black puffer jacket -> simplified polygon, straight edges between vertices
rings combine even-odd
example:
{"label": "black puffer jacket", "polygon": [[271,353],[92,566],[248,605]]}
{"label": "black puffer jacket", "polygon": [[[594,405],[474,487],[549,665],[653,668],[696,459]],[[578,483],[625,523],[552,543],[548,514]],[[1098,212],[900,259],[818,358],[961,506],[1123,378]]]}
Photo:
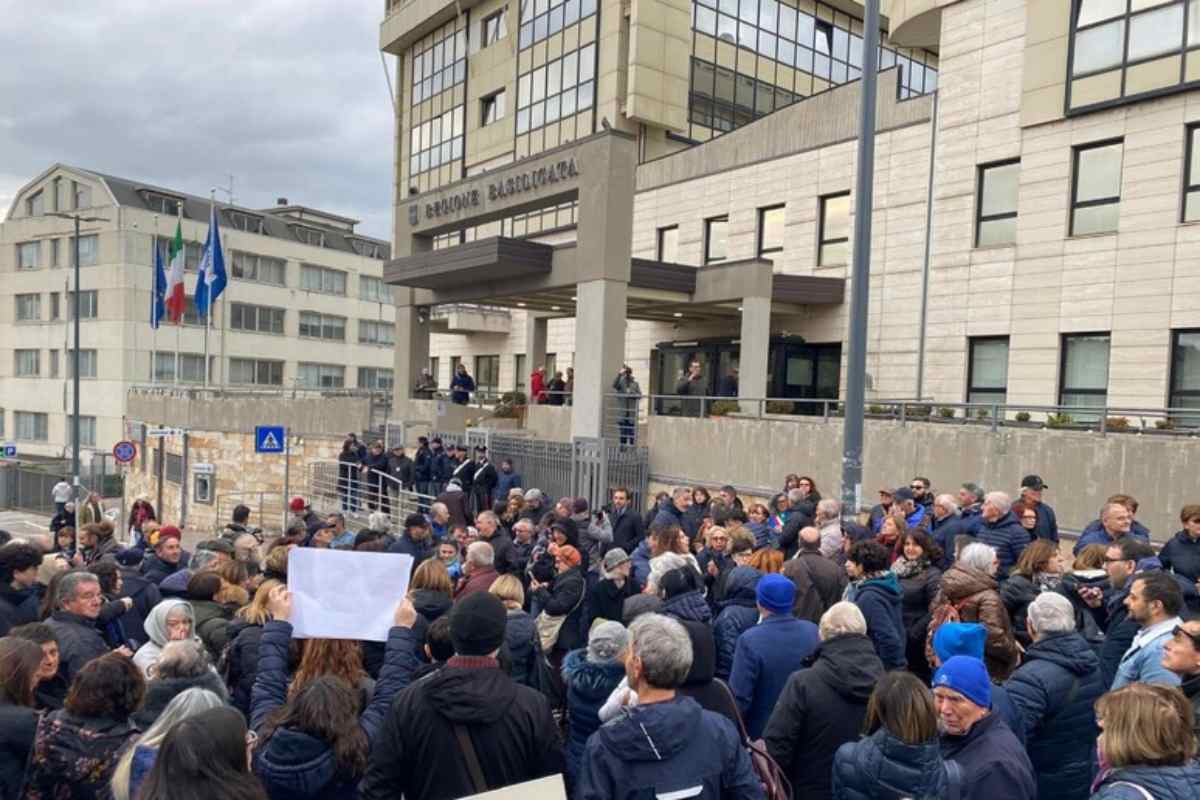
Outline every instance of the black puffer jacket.
{"label": "black puffer jacket", "polygon": [[60,662],[59,672],[69,684],[88,661],[108,653],[109,649],[93,620],[62,610],[54,611],[47,623],[53,630],[59,646]]}
{"label": "black puffer jacket", "polygon": [[228,699],[226,687],[216,672],[210,669],[197,677],[153,679],[147,682],[145,695],[142,707],[130,717],[140,730],[146,730],[153,724],[173,699],[185,690],[192,688],[199,688],[212,691],[224,700]]}
{"label": "black puffer jacket", "polygon": [[538,656],[536,642],[537,632],[535,619],[523,610],[508,610],[505,631],[505,647],[507,651],[510,675],[515,682],[533,688],[538,688],[538,680],[535,660]]}
{"label": "black puffer jacket", "polygon": [[833,769],[833,800],[893,800],[900,797],[917,798],[942,798],[947,796],[947,772],[937,739],[914,745],[907,744],[892,734],[885,727],[858,741],[843,744],[835,755]]}
{"label": "black puffer jacket", "polygon": [[[423,648],[428,628],[432,623],[449,611],[452,605],[451,597],[445,593],[427,589],[419,589],[412,592],[411,601],[419,616],[412,627],[413,637],[418,649],[418,658],[424,661]],[[382,662],[382,647],[379,647],[379,655]],[[368,643],[369,645],[382,643]]]}
{"label": "black puffer jacket", "polygon": [[726,586],[726,600],[722,603],[713,625],[713,633],[716,649],[716,677],[727,681],[731,672],[737,640],[742,633],[755,625],[758,620],[756,589],[761,573],[750,567],[740,566],[732,568]]}
{"label": "black puffer jacket", "polygon": [[1093,704],[1106,691],[1101,678],[1099,659],[1087,641],[1079,633],[1052,635],[1033,643],[1026,651],[1023,662],[1004,686],[1021,714],[1025,730],[1025,741],[1037,782],[1039,797],[1057,800],[1082,800],[1088,797],[1092,774],[1092,752],[1099,733]]}
{"label": "black puffer jacket", "polygon": [[581,569],[574,566],[556,576],[551,590],[541,589],[537,590],[542,609],[547,615],[554,616],[568,615],[561,627],[554,650],[565,652],[586,645],[586,634],[582,631],[581,620],[584,609],[585,582]]}
{"label": "black puffer jacket", "polygon": [[19,794],[28,757],[33,744],[39,714],[34,709],[9,703],[0,691],[0,800],[16,800]]}
{"label": "black puffer jacket", "polygon": [[517,684],[491,660],[452,658],[446,665],[397,695],[375,740],[367,772],[358,789],[361,800],[391,800],[402,796],[410,800],[438,800],[475,794],[456,736],[455,725],[466,726],[488,786],[501,787],[563,772],[563,756],[556,727],[546,697],[534,690]]}
{"label": "black puffer jacket", "polygon": [[228,685],[231,703],[248,718],[250,710],[251,693],[257,669],[259,643],[262,633],[262,626],[251,623],[241,619],[236,619],[231,622],[228,632],[231,644],[227,650],[228,666]]}
{"label": "black puffer jacket", "polygon": [[835,753],[844,743],[856,741],[861,731],[869,698],[884,668],[870,639],[861,633],[834,637],[822,643],[814,655],[815,661],[811,667],[796,671],[789,679],[766,726],[764,737],[769,752],[787,774],[795,796],[807,800],[826,800],[832,796],[832,767]]}

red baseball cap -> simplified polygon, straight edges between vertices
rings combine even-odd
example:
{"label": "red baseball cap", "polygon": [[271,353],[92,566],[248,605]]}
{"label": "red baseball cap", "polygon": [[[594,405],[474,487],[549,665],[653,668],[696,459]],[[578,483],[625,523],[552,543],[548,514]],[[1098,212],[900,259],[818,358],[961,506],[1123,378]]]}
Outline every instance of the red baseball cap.
{"label": "red baseball cap", "polygon": [[297,496],[292,498],[289,505],[291,511],[297,513],[302,511],[308,506],[302,497]]}

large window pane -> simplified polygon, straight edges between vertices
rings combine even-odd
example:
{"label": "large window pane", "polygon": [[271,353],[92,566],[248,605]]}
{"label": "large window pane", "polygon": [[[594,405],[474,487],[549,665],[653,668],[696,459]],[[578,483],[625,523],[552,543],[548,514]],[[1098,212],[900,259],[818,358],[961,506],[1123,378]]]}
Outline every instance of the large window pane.
{"label": "large window pane", "polygon": [[1121,63],[1124,46],[1125,24],[1123,19],[1076,33],[1075,40],[1073,74],[1080,75],[1112,67]]}
{"label": "large window pane", "polygon": [[[1100,407],[1105,405],[1107,398],[1110,338],[1108,334],[1064,335],[1063,340],[1062,372],[1060,383],[1060,405],[1069,406]],[[1078,412],[1067,412],[1078,421],[1088,421],[1096,419],[1096,415],[1082,415]]]}
{"label": "large window pane", "polygon": [[820,230],[818,261],[819,266],[843,265],[847,263],[849,249],[848,244],[850,229],[849,217],[850,213],[850,195],[846,193],[819,198]]}
{"label": "large window pane", "polygon": [[1161,9],[1140,14],[1130,17],[1128,60],[1133,61],[1140,60],[1171,51],[1177,51],[1181,44],[1181,31],[1183,24],[1183,4],[1174,4]]}
{"label": "large window pane", "polygon": [[784,214],[786,209],[782,206],[760,209],[759,214],[759,254],[778,252],[783,250],[784,224]]}
{"label": "large window pane", "polygon": [[971,339],[970,344],[970,356],[968,390],[968,402],[996,402],[1003,403],[1006,399],[1009,341],[1006,337]]}
{"label": "large window pane", "polygon": [[677,226],[672,226],[659,229],[658,233],[657,260],[670,263],[678,263],[678,246],[679,230]]}
{"label": "large window pane", "polygon": [[1116,144],[1080,150],[1076,175],[1077,186],[1075,196],[1076,203],[1116,197],[1120,196],[1122,158],[1122,144]]}
{"label": "large window pane", "polygon": [[1077,25],[1081,27],[1093,24],[1103,20],[1122,15],[1126,10],[1126,0],[1081,0]]}
{"label": "large window pane", "polygon": [[977,246],[988,246],[1015,243],[1018,194],[1019,162],[983,167],[980,171],[979,206],[977,221]]}
{"label": "large window pane", "polygon": [[724,216],[705,220],[705,263],[725,260],[727,256],[726,245],[728,222],[728,216]]}

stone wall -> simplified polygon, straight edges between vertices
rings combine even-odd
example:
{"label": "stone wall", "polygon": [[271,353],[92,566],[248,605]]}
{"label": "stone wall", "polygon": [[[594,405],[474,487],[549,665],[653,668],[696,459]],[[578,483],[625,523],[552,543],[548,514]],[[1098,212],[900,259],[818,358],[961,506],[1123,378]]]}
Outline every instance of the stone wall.
{"label": "stone wall", "polygon": [[[962,481],[976,481],[986,488],[1016,495],[1021,477],[1036,472],[1050,485],[1043,499],[1056,509],[1060,529],[1078,531],[1095,518],[1106,496],[1124,491],[1140,500],[1138,519],[1152,531],[1155,541],[1164,541],[1179,529],[1178,514],[1183,505],[1196,501],[1195,476],[1200,468],[1200,441],[1161,433],[1100,435],[1088,432],[1006,428],[994,433],[984,426],[926,422],[902,426],[896,421],[867,420],[865,428],[863,503],[875,504],[879,486],[904,486],[915,474],[930,478],[936,491],[955,492]],[[653,489],[677,483],[700,483],[711,487],[731,482],[748,496],[764,496],[778,490],[786,473],[811,474],[824,497],[840,497],[842,426],[814,421],[652,417],[647,432]]]}

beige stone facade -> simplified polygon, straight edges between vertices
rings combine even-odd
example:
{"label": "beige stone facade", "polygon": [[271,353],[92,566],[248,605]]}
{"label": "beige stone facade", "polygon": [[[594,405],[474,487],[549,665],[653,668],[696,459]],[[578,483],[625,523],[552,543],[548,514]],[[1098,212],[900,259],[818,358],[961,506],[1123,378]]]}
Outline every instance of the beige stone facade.
{"label": "beige stone facade", "polygon": [[[21,454],[61,456],[70,444],[69,416],[72,403],[70,305],[73,223],[51,213],[80,214],[104,220],[81,223],[81,350],[81,451],[106,453],[125,435],[126,397],[130,385],[155,383],[203,385],[204,330],[190,306],[180,327],[165,320],[156,333],[149,324],[154,237],[171,238],[175,228],[175,203],[183,203],[182,235],[187,247],[186,295],[191,303],[200,251],[208,230],[209,199],[57,164],[21,189],[0,230],[0,440],[16,442]],[[326,388],[390,390],[394,317],[391,293],[380,281],[388,244],[353,232],[354,221],[295,206],[255,210],[219,205],[228,283],[209,332],[210,381],[214,384],[245,384],[251,373],[271,384],[248,387],[277,392],[323,379]],[[152,367],[153,353],[159,353],[157,373]]]}
{"label": "beige stone facade", "polygon": [[[1070,404],[1154,408],[1191,403],[1192,330],[1200,329],[1200,234],[1186,205],[1189,187],[1200,186],[1200,166],[1190,168],[1192,126],[1200,123],[1200,91],[1192,87],[1190,65],[1200,59],[1200,20],[1189,20],[1175,54],[1154,51],[1177,45],[1149,42],[1149,56],[1073,77],[1070,64],[1089,55],[1090,44],[1070,45],[1079,35],[1068,0],[892,0],[889,45],[924,49],[937,66],[936,96],[904,97],[903,77],[892,70],[880,76],[881,123],[877,141],[868,357],[869,398],[923,397],[946,403],[972,400],[972,342],[1004,342],[1000,383],[977,395],[1030,405]],[[728,215],[726,258],[733,260],[759,256],[759,209],[784,205],[783,250],[766,256],[785,274],[849,277],[848,266],[820,263],[821,197],[852,190],[854,184],[857,83],[816,94],[704,143],[689,145],[669,136],[670,112],[648,110],[636,125],[623,109],[606,115],[614,128],[634,128],[640,140],[633,255],[658,258],[659,230],[678,225],[676,261],[700,266],[705,260],[705,220]],[[435,334],[430,348],[445,386],[453,358],[475,371],[477,357],[499,356],[499,389],[525,383],[523,314],[514,310],[508,335]],[[625,356],[649,391],[657,343],[713,336],[738,337],[737,328],[691,327],[685,317],[674,325],[629,320]],[[795,334],[814,344],[846,341],[847,306],[813,306],[803,315],[772,320],[772,334]],[[1015,181],[1000,243],[979,244],[985,215],[981,184],[989,166],[1012,164]],[[1105,145],[1116,162],[1114,188],[1089,211],[1089,194],[1101,171],[1084,155],[1092,145]],[[550,319],[548,348],[560,369],[572,362],[574,323],[568,319]],[[599,57],[630,65],[625,79],[641,71],[633,30]],[[609,20],[631,4],[600,3],[601,42]],[[1077,334],[1093,349],[1086,364],[1073,360]],[[532,226],[519,233],[509,227],[489,234],[537,236]],[[1083,223],[1095,214],[1105,219],[1095,233]],[[1124,24],[1145,26],[1147,20],[1127,15]],[[645,107],[626,84],[626,99]],[[645,122],[661,112],[666,122]]]}

